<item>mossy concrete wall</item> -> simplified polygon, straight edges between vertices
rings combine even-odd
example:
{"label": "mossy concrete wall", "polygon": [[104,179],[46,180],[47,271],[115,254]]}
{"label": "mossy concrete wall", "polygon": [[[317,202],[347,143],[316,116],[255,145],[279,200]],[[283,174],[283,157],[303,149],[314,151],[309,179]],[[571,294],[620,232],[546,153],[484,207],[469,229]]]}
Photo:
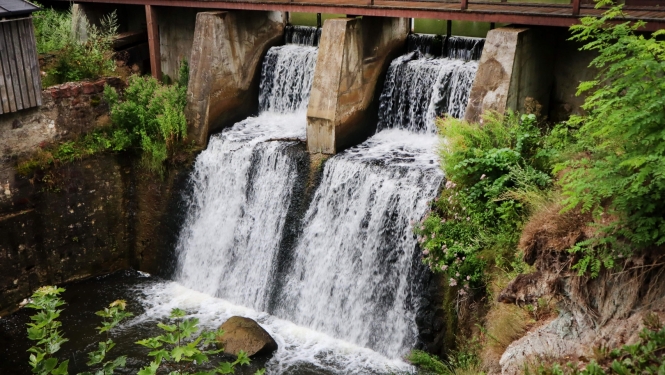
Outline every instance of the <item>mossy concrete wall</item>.
{"label": "mossy concrete wall", "polygon": [[161,68],[163,75],[167,76],[173,81],[179,80],[179,72],[180,66],[183,60],[189,61],[192,51],[197,13],[205,10],[200,9],[184,8],[177,8],[177,12],[172,8],[156,8],[157,16],[157,22],[159,26],[159,33]]}
{"label": "mossy concrete wall", "polygon": [[286,16],[282,12],[220,11],[218,12],[202,12],[197,14],[193,45],[190,61],[190,78],[188,86],[186,114],[188,121],[189,137],[201,145],[206,145],[209,133],[234,123],[258,111],[258,97],[262,59],[269,48],[282,42]]}
{"label": "mossy concrete wall", "polygon": [[375,96],[377,85],[388,64],[404,47],[409,28],[408,20],[403,18],[364,17],[331,19],[325,21],[322,33],[307,114],[307,136],[308,152],[313,153],[335,154],[343,149],[360,142],[369,135],[373,128],[372,116],[378,111],[375,105],[379,100]]}
{"label": "mossy concrete wall", "polygon": [[0,314],[13,310],[22,299],[28,297],[37,287],[100,275],[123,269],[132,268],[155,274],[168,275],[173,269],[173,247],[184,212],[181,196],[191,164],[185,163],[166,172],[163,178],[151,175],[140,167],[140,159],[131,155],[106,153],[27,176],[15,175],[11,183],[3,183],[0,190],[0,283]]}
{"label": "mossy concrete wall", "polygon": [[39,286],[95,276],[130,267],[151,273],[166,275],[173,269],[173,247],[184,212],[181,192],[185,186],[194,155],[181,155],[177,163],[168,167],[163,176],[154,176],[141,168],[140,155],[125,152],[119,154],[107,153],[56,166],[24,176],[17,172],[17,163],[35,153],[48,143],[69,140],[91,131],[97,126],[108,124],[108,107],[100,97],[106,83],[122,88],[124,84],[120,79],[105,79],[100,81],[64,84],[43,91],[45,106],[0,116],[0,315],[14,309]]}
{"label": "mossy concrete wall", "polygon": [[482,114],[487,111],[495,111],[503,114],[506,110],[524,111],[526,98],[532,98],[542,105],[542,113],[547,113],[549,104],[553,78],[554,54],[555,50],[552,36],[547,29],[506,27],[492,30],[488,33],[476,76],[471,92],[465,116],[466,121],[478,122]]}

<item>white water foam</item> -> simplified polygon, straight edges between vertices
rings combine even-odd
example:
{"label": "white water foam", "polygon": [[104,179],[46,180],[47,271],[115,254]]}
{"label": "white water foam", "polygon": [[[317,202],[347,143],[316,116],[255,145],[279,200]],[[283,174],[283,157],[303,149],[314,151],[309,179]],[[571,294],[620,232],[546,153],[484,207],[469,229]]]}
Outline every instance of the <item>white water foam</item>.
{"label": "white water foam", "polygon": [[359,146],[339,154],[327,161],[321,183],[305,216],[305,228],[295,250],[294,267],[290,271],[275,314],[291,321],[377,351],[391,358],[403,356],[415,343],[417,336],[415,317],[419,300],[418,285],[413,285],[422,260],[415,254],[416,242],[412,224],[421,218],[428,209],[428,202],[435,197],[443,177],[433,148],[436,144],[436,135],[414,134],[401,129],[382,133]]}
{"label": "white water foam", "polygon": [[349,343],[255,310],[237,305],[195,290],[186,288],[176,282],[162,282],[146,285],[137,291],[143,298],[142,304],[145,309],[143,314],[124,324],[125,327],[147,322],[156,322],[167,317],[173,308],[179,308],[187,311],[187,317],[199,318],[201,327],[207,329],[215,329],[232,316],[244,316],[255,320],[274,338],[278,345],[278,349],[266,365],[267,374],[286,374],[303,365],[316,368],[322,372],[338,374],[385,374],[414,373],[414,368],[400,360],[392,360],[382,356],[375,352]]}

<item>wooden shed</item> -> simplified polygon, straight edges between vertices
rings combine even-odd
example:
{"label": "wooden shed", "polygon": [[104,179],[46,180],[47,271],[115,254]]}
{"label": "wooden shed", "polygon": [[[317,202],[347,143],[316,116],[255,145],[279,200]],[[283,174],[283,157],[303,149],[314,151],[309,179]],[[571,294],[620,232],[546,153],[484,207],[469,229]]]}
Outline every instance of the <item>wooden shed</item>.
{"label": "wooden shed", "polygon": [[0,0],[0,115],[42,105],[40,71],[31,14],[40,8],[32,4],[21,0]]}

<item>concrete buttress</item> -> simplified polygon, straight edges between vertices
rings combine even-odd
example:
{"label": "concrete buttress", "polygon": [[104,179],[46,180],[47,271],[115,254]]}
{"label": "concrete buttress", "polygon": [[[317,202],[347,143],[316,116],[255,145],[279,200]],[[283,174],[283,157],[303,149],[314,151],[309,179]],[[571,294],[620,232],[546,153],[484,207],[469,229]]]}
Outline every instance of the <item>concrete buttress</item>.
{"label": "concrete buttress", "polygon": [[194,38],[190,61],[190,76],[187,93],[187,104],[185,113],[188,121],[188,136],[200,145],[205,147],[209,133],[234,123],[256,112],[258,107],[258,94],[262,59],[269,48],[282,42],[285,23],[285,17],[283,12],[221,11],[217,12],[201,12],[197,14]]}
{"label": "concrete buttress", "polygon": [[408,19],[397,18],[364,17],[362,18],[343,18],[326,20],[323,29],[307,114],[307,144],[309,153],[334,154],[344,148],[360,142],[369,135],[374,125],[371,117],[370,105],[374,102],[377,83],[393,57],[403,49],[409,29]]}
{"label": "concrete buttress", "polygon": [[526,99],[532,98],[542,105],[542,113],[547,114],[553,79],[554,54],[553,43],[547,31],[535,28],[518,28],[506,27],[492,30],[488,33],[471,92],[464,120],[471,122],[478,122],[485,111],[493,111],[501,113],[510,110],[523,112]]}

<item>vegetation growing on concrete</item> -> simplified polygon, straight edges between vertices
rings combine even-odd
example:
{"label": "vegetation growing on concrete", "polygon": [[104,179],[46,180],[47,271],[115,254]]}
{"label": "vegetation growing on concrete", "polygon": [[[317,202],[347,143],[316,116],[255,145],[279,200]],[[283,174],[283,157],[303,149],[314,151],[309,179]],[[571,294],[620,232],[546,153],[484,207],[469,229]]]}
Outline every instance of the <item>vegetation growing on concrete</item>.
{"label": "vegetation growing on concrete", "polygon": [[184,112],[186,101],[186,87],[188,79],[188,62],[182,61],[180,72],[180,81],[173,85],[165,85],[150,77],[131,76],[127,89],[120,93],[110,86],[105,86],[104,97],[109,104],[111,125],[81,136],[74,140],[45,146],[30,158],[19,163],[17,169],[19,173],[28,176],[36,170],[64,164],[103,152],[137,152],[141,154],[142,165],[148,170],[157,174],[163,173],[167,161],[176,159],[177,155],[192,149],[191,145],[186,145],[184,141],[186,134],[186,123]]}
{"label": "vegetation growing on concrete", "polygon": [[188,65],[184,60],[180,69],[180,81],[173,85],[165,85],[151,77],[132,76],[129,81],[129,85],[121,98],[114,88],[107,86],[104,93],[105,99],[109,102],[111,119],[113,126],[113,137],[117,148],[126,149],[130,147],[139,148],[142,152],[142,158],[144,166],[151,171],[161,173],[165,161],[173,156],[182,148],[184,140],[187,134],[187,125],[184,113],[188,78]]}
{"label": "vegetation growing on concrete", "polygon": [[72,11],[59,11],[52,8],[45,8],[33,14],[37,52],[43,55],[41,61],[46,63],[40,68],[46,72],[42,79],[43,88],[62,83],[87,79],[95,79],[113,74],[117,68],[113,57],[114,53],[112,43],[118,29],[118,23],[115,11],[102,17],[99,26],[91,24],[82,14],[80,25],[76,25],[81,35],[85,35],[85,40],[79,40],[73,32]]}

